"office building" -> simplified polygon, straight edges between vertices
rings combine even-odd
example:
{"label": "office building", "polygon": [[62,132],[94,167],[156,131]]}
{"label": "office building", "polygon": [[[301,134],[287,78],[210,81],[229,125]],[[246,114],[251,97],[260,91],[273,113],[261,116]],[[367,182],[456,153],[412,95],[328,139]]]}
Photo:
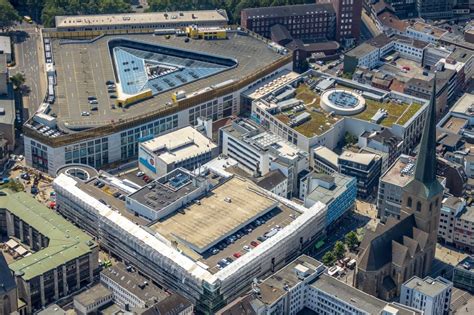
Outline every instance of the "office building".
{"label": "office building", "polygon": [[336,14],[331,4],[327,3],[314,3],[308,4],[281,6],[277,6],[254,8],[246,8],[241,11],[241,25],[245,28],[250,30],[266,38],[272,38],[272,28],[276,25],[280,25],[285,28],[292,37],[296,39],[311,40],[334,39],[336,23]]}
{"label": "office building", "polygon": [[[455,226],[458,218],[462,212],[466,210],[466,202],[463,198],[451,196],[449,196],[443,199],[441,210],[438,231],[438,240],[449,245],[454,245],[455,235]],[[458,241],[460,241],[460,234],[457,235]],[[466,243],[470,243],[469,239]]]}
{"label": "office building", "polygon": [[323,146],[317,146],[313,151],[313,166],[316,171],[324,173],[329,175],[339,170],[338,161],[338,155],[331,150]]}
{"label": "office building", "polygon": [[[163,186],[159,179],[148,184],[140,194],[127,196],[125,202],[108,194],[110,188],[94,186],[95,181],[105,179],[90,176],[82,180],[66,172],[58,175],[53,183],[57,196],[58,211],[98,237],[101,246],[132,266],[153,281],[181,295],[196,305],[196,312],[214,312],[247,288],[252,279],[279,268],[321,239],[325,229],[326,206],[319,202],[308,209],[294,202],[274,195],[259,187],[251,181],[238,176],[222,176],[209,170],[194,178],[184,169],[176,169],[182,175],[170,176]],[[128,204],[132,198],[150,207],[164,207],[159,201],[174,202],[179,199],[183,200],[182,205],[161,219],[149,221],[129,211]],[[195,192],[193,182],[198,182],[205,187],[205,194],[191,195]],[[270,228],[261,220],[274,222],[275,226]],[[175,195],[169,193],[170,189],[177,191]],[[248,244],[245,250],[241,244]],[[236,242],[237,233],[241,238]]]}
{"label": "office building", "polygon": [[0,221],[6,222],[7,235],[17,239],[31,248],[34,253],[12,262],[9,266],[10,270],[15,274],[19,297],[27,304],[27,313],[31,313],[91,283],[98,268],[98,247],[91,237],[86,234],[72,224],[25,193],[9,193],[5,196],[0,196],[1,215],[5,216]]}
{"label": "office building", "polygon": [[[414,39],[435,44],[439,41],[444,34],[448,33],[448,31],[444,29],[419,21],[417,21],[406,28],[406,36],[410,37]],[[446,1],[442,0],[440,1]]]}
{"label": "office building", "polygon": [[420,315],[421,313],[414,309],[410,309],[395,303],[388,303],[367,294],[327,274],[324,266],[318,261],[303,254],[277,272],[267,278],[252,284],[252,292],[236,300],[217,312],[217,315],[229,315],[238,314],[257,315],[284,314],[293,315],[308,312],[331,315],[345,314],[352,315],[373,315],[377,314],[392,315],[398,314],[409,315]]}
{"label": "office building", "polygon": [[330,175],[322,173],[316,173],[312,172],[301,179],[300,190],[300,194],[299,198],[304,201],[305,207],[310,207],[319,201],[327,205],[327,214],[326,225],[329,227],[338,220],[344,216],[347,212],[352,210],[355,204],[357,192],[357,183],[356,178],[342,175],[342,174],[335,172]]}
{"label": "office building", "polygon": [[111,290],[110,290],[101,284],[96,284],[85,291],[75,296],[73,300],[74,309],[78,315],[98,314],[100,310],[112,304],[113,304],[113,298],[114,296]]}
{"label": "office building", "polygon": [[144,310],[163,300],[170,295],[154,284],[148,279],[142,276],[132,267],[122,263],[118,263],[100,272],[100,282],[111,291],[113,296],[114,302],[122,308],[127,308],[130,310],[139,309]]}
{"label": "office building", "polygon": [[139,149],[138,153],[139,167],[145,174],[154,178],[162,176],[177,168],[184,168],[189,170],[193,170],[201,165],[206,163],[216,156],[218,152],[218,147],[208,138],[192,127],[188,126],[158,137],[145,141],[139,143]]}
{"label": "office building", "polygon": [[348,176],[355,177],[357,181],[357,194],[359,197],[366,198],[371,195],[376,191],[381,173],[381,167],[382,161],[381,157],[375,154],[367,153],[357,153],[348,151],[344,151],[339,157],[338,160],[339,170],[341,174]]}
{"label": "office building", "polygon": [[450,313],[451,296],[453,283],[441,277],[434,279],[430,277],[425,277],[424,279],[414,276],[402,285],[400,297],[400,303],[407,306],[417,309],[423,312],[423,314],[430,315],[446,315]]}
{"label": "office building", "polygon": [[[428,101],[420,99],[393,91],[389,92],[353,81],[319,72],[311,69],[301,75],[287,74],[281,75],[262,85],[256,85],[254,90],[249,91],[254,97],[251,103],[252,109],[251,118],[259,124],[305,151],[309,152],[319,146],[324,146],[331,150],[339,146],[347,133],[354,135],[360,135],[367,131],[379,130],[383,127],[390,130],[394,136],[403,139],[402,152],[408,152],[419,142]],[[341,97],[350,102],[350,106],[343,109],[337,105]],[[311,100],[315,99],[324,99],[324,107],[317,105]],[[293,96],[288,96],[292,89],[296,90]],[[394,106],[385,106],[387,101]]]}
{"label": "office building", "polygon": [[374,150],[380,153],[383,159],[382,164],[381,173],[385,173],[385,172],[395,161],[400,155],[403,144],[403,140],[395,135],[389,130],[385,128],[379,131],[365,132],[359,136],[358,141],[358,146],[368,151]]}
{"label": "office building", "polygon": [[[52,93],[64,95],[41,105],[36,113],[24,125],[25,160],[28,165],[54,176],[57,170],[65,164],[82,163],[99,169],[121,161],[138,159],[138,143],[196,123],[199,118],[216,120],[241,113],[244,109],[240,107],[240,95],[257,81],[270,77],[282,70],[291,68],[291,54],[277,49],[269,49],[266,42],[242,30],[226,30],[226,39],[213,41],[194,39],[185,42],[181,36],[170,36],[159,28],[157,34],[140,28],[139,34],[117,35],[109,34],[88,42],[71,41],[67,46],[59,44],[65,38],[82,32],[53,30],[43,35],[49,40],[56,69],[51,78],[55,83]],[[102,78],[92,89],[81,84],[91,77]],[[72,82],[75,87],[68,86],[69,72],[79,73],[78,77]],[[120,19],[123,15],[107,16],[96,19]],[[169,15],[171,23],[179,23],[180,15],[176,13],[178,17],[174,19]],[[95,68],[92,60],[102,59]],[[137,78],[132,83],[129,71]],[[144,13],[160,15],[160,19],[167,13]],[[76,16],[64,18],[77,20]],[[95,99],[100,107],[93,104]],[[75,63],[71,60],[84,60]],[[58,111],[63,107],[69,110]],[[194,13],[198,19],[200,13]],[[98,30],[96,36],[103,32]],[[234,45],[235,49],[227,48]]]}
{"label": "office building", "polygon": [[416,0],[416,7],[419,17],[426,19],[449,19],[453,17],[453,2],[449,0],[436,0],[432,1],[426,0]]}
{"label": "office building", "polygon": [[469,291],[470,293],[474,293],[474,256],[469,256],[459,262],[454,268],[452,281],[454,286],[463,290]]}
{"label": "office building", "polygon": [[347,47],[354,44],[360,37],[361,20],[362,10],[362,0],[333,0],[332,3],[336,16],[336,20],[335,39],[338,41],[343,43]]}
{"label": "office building", "polygon": [[430,270],[435,254],[437,239],[437,233],[442,201],[443,189],[436,176],[436,119],[435,114],[436,102],[433,94],[426,120],[415,167],[414,177],[403,187],[400,219],[389,217],[385,223],[378,223],[374,231],[367,230],[361,243],[357,259],[358,263],[354,279],[354,285],[365,292],[386,299],[392,299],[400,294],[401,285],[414,275],[421,277],[426,276]]}
{"label": "office building", "polygon": [[266,175],[269,171],[279,169],[288,179],[287,196],[297,196],[300,177],[309,169],[309,157],[308,153],[300,149],[277,135],[267,131],[250,120],[246,119],[237,119],[227,126],[220,129],[220,139],[223,154],[237,161],[241,167],[251,175],[257,177]]}

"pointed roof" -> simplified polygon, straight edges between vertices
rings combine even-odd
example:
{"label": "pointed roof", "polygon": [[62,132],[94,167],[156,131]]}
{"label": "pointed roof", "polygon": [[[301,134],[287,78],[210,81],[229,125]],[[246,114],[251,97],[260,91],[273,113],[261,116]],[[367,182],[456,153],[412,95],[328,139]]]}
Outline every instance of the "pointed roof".
{"label": "pointed roof", "polygon": [[413,179],[405,186],[405,191],[425,198],[428,198],[441,192],[443,188],[436,178],[436,91],[436,77],[433,81],[432,93],[426,117],[415,168],[415,173]]}

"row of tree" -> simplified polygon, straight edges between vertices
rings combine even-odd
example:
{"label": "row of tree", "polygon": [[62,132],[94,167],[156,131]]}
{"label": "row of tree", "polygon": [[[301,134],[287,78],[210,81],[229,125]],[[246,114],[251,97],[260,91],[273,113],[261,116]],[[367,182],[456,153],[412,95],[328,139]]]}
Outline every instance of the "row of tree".
{"label": "row of tree", "polygon": [[[9,27],[21,16],[27,15],[32,17],[36,21],[43,24],[47,27],[54,27],[54,17],[58,15],[99,14],[132,12],[131,5],[139,1],[133,0],[10,0],[0,0],[0,24],[4,21],[10,21]],[[240,22],[240,11],[245,8],[310,3],[314,3],[314,0],[182,0],[178,1],[174,0],[148,0],[149,7],[147,10],[151,12],[160,11],[194,10],[213,9],[225,9],[229,16],[231,24]],[[8,6],[7,10],[3,10],[4,6]]]}
{"label": "row of tree", "polygon": [[346,251],[346,245],[351,250],[357,247],[359,243],[359,240],[356,232],[352,231],[345,235],[344,243],[341,241],[337,241],[334,246],[332,250],[325,253],[326,254],[322,257],[322,261],[326,266],[331,266],[338,260],[344,258]]}

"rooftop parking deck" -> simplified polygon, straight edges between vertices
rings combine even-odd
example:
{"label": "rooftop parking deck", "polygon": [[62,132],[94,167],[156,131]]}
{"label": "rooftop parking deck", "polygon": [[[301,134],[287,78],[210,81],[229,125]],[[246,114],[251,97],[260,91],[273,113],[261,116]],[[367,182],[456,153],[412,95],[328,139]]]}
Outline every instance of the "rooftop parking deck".
{"label": "rooftop parking deck", "polygon": [[[57,115],[58,121],[63,128],[70,131],[76,131],[109,124],[120,119],[128,119],[161,108],[170,107],[166,104],[171,102],[171,94],[179,90],[185,90],[188,95],[199,90],[231,80],[238,80],[243,78],[279,59],[283,56],[268,48],[267,44],[250,36],[242,35],[229,31],[227,40],[208,41],[204,40],[190,40],[186,43],[183,37],[167,36],[158,36],[143,34],[112,36],[104,36],[91,42],[85,41],[67,41],[56,39],[52,39],[52,48],[57,76],[56,101],[51,107],[51,113]],[[113,108],[114,99],[110,96],[117,93],[108,91],[106,81],[115,81],[114,77],[113,60],[109,51],[109,41],[119,38],[169,47],[176,49],[206,54],[223,56],[238,61],[236,66],[213,75],[207,76],[168,90],[149,99],[134,104],[127,108]],[[92,110],[88,100],[91,96],[97,99],[97,110]],[[91,116],[81,116],[81,112],[89,112]]]}

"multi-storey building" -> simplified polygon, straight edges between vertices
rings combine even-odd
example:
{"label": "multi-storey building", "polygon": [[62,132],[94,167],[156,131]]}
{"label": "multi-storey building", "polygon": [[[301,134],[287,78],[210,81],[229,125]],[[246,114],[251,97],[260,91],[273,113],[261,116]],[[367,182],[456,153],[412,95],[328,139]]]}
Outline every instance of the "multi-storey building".
{"label": "multi-storey building", "polygon": [[450,312],[451,296],[453,283],[441,277],[434,279],[430,277],[425,277],[424,279],[414,276],[402,285],[400,297],[400,303],[407,306],[417,309],[428,315],[448,315]]}
{"label": "multi-storey building", "polygon": [[252,175],[260,176],[266,175],[269,171],[279,169],[288,179],[288,186],[287,190],[288,196],[297,195],[298,191],[299,181],[303,173],[309,169],[309,154],[283,139],[277,135],[266,131],[251,120],[243,119],[237,119],[227,126],[220,129],[220,140],[223,154],[239,162],[240,166]]}
{"label": "multi-storey building", "polygon": [[453,2],[449,0],[436,0],[432,1],[428,0],[416,0],[416,7],[418,15],[424,19],[448,19],[453,17],[453,7],[452,9]]}
{"label": "multi-storey building", "polygon": [[[244,291],[253,279],[280,268],[320,240],[324,233],[326,216],[326,206],[319,202],[308,209],[297,203],[275,195],[259,187],[251,181],[238,176],[225,176],[209,171],[193,178],[183,170],[163,183],[156,179],[132,196],[135,201],[157,211],[171,203],[182,204],[162,219],[149,221],[128,211],[129,196],[123,201],[110,195],[111,189],[93,185],[98,181],[106,181],[104,175],[99,178],[87,175],[81,179],[68,172],[59,174],[53,183],[57,196],[57,206],[59,212],[96,236],[101,246],[139,270],[145,276],[190,300],[199,312],[214,312]],[[206,194],[193,195],[192,181],[206,187]],[[268,224],[261,225],[262,220],[276,225],[269,230]],[[247,253],[242,244],[248,244],[251,253]],[[262,235],[266,236],[264,242],[256,241]],[[229,259],[228,252],[237,254]],[[235,243],[237,233],[241,238]]]}
{"label": "multi-storey building", "polygon": [[153,177],[162,176],[177,168],[184,168],[189,170],[193,170],[201,165],[206,163],[216,156],[218,152],[218,147],[208,138],[192,127],[188,126],[158,137],[145,141],[139,143],[138,158],[139,164],[139,168],[146,174]]}
{"label": "multi-storey building", "polygon": [[449,196],[443,200],[443,204],[441,208],[439,224],[438,231],[438,239],[443,242],[454,246],[455,225],[459,215],[464,211],[466,206],[466,202],[463,198],[451,196]]}
{"label": "multi-storey building", "polygon": [[400,294],[401,285],[414,275],[424,277],[430,270],[436,251],[438,225],[442,201],[443,189],[436,176],[436,132],[435,97],[433,93],[423,132],[413,178],[403,187],[400,219],[389,218],[386,223],[380,223],[376,226],[375,231],[368,230],[361,242],[356,273],[354,277],[354,286],[368,293],[388,300]]}
{"label": "multi-storey building", "polygon": [[327,3],[315,3],[309,4],[253,8],[249,8],[241,10],[241,26],[267,38],[271,38],[271,28],[276,25],[281,25],[285,27],[293,38],[312,40],[334,38],[336,25],[336,15],[331,4]]}
{"label": "multi-storey building", "polygon": [[[242,30],[225,31],[226,39],[211,42],[195,39],[185,42],[179,36],[166,39],[166,46],[163,45],[166,36],[159,28],[156,35],[149,31],[140,29],[140,34],[129,34],[126,38],[111,34],[99,37],[94,41],[71,42],[66,46],[60,45],[61,39],[80,32],[56,30],[43,34],[49,41],[52,53],[55,57],[55,91],[66,97],[56,97],[53,104],[42,104],[34,115],[24,126],[25,161],[28,165],[52,175],[64,164],[82,163],[95,167],[112,166],[118,162],[134,160],[138,155],[138,144],[143,141],[189,125],[195,125],[200,117],[214,120],[238,114],[245,109],[240,107],[240,95],[259,80],[270,77],[282,70],[291,68],[291,56],[285,51],[278,49],[269,49],[265,41]],[[90,76],[103,78],[94,87],[95,92],[79,83],[87,81]],[[82,74],[73,82],[77,87],[69,87],[66,83],[70,70]],[[128,81],[129,71],[140,79]],[[95,59],[100,60],[97,67],[91,65]],[[181,19],[169,17],[171,24]],[[144,60],[151,60],[153,70],[148,69],[149,63]],[[67,111],[58,111],[63,106],[68,107]],[[235,45],[236,49],[228,50],[229,45]],[[96,103],[104,106],[99,111]],[[165,64],[162,58],[169,58]],[[98,29],[97,36],[103,32]],[[83,60],[76,63],[71,60]]]}
{"label": "multi-storey building", "polygon": [[362,148],[369,148],[380,152],[385,153],[386,158],[382,162],[382,173],[384,173],[396,160],[400,155],[403,144],[403,140],[395,135],[389,130],[385,128],[379,131],[365,132],[359,136],[358,141],[358,146]]}
{"label": "multi-storey building", "polygon": [[390,315],[402,314],[411,315],[418,315],[422,314],[415,309],[394,303],[388,303],[367,294],[325,273],[325,266],[318,261],[310,257],[302,255],[277,272],[259,282],[252,285],[252,292],[233,302],[217,312],[217,315],[245,314],[252,315],[260,314],[265,315],[294,315],[309,310],[317,314],[334,315],[344,314],[353,315],[373,315],[377,314]]}
{"label": "multi-storey building", "polygon": [[474,256],[468,256],[459,262],[455,267],[453,271],[453,276],[452,281],[455,287],[474,293]]}
{"label": "multi-storey building", "polygon": [[[439,41],[444,34],[448,33],[447,30],[422,22],[418,21],[408,26],[406,30],[405,35],[414,39],[435,44]],[[444,1],[446,0],[439,0]]]}
{"label": "multi-storey building", "polygon": [[98,268],[98,246],[91,237],[72,224],[25,193],[9,193],[5,196],[0,196],[0,213],[2,217],[0,221],[6,221],[7,235],[17,239],[31,248],[35,253],[12,262],[9,266],[10,270],[15,274],[18,291],[18,297],[27,303],[27,313],[31,313],[91,283]]}
{"label": "multi-storey building", "polygon": [[343,42],[345,46],[349,46],[353,44],[359,40],[361,24],[362,6],[363,0],[333,0],[332,3],[336,16],[336,22],[335,37],[337,41]]}
{"label": "multi-storey building", "polygon": [[339,156],[338,160],[339,170],[342,174],[356,178],[357,182],[357,195],[363,198],[370,196],[375,191],[378,186],[379,180],[381,173],[381,167],[382,161],[380,156],[368,153],[357,153],[346,151]]}
{"label": "multi-storey building", "polygon": [[356,178],[343,175],[334,171],[332,174],[316,173],[312,172],[301,179],[299,199],[304,200],[305,207],[310,207],[319,201],[327,205],[327,215],[326,224],[328,227],[338,220],[354,207],[357,193],[357,183]]}
{"label": "multi-storey building", "polygon": [[331,150],[323,146],[317,146],[313,151],[313,167],[316,171],[324,173],[329,174],[329,175],[339,170],[338,161],[338,154]]}

